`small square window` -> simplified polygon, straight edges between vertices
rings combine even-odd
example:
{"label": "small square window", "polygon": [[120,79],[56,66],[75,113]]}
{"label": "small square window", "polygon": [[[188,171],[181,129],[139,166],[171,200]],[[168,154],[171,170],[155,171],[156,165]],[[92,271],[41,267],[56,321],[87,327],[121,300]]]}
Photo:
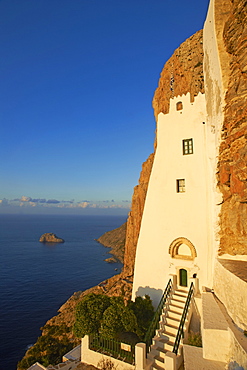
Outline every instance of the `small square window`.
{"label": "small square window", "polygon": [[193,139],[191,138],[189,139],[185,139],[182,141],[183,145],[183,155],[193,154]]}
{"label": "small square window", "polygon": [[180,101],[176,103],[176,107],[177,111],[184,109],[183,108],[183,103]]}
{"label": "small square window", "polygon": [[177,191],[178,193],[182,193],[185,192],[185,179],[178,179],[176,180],[177,184]]}

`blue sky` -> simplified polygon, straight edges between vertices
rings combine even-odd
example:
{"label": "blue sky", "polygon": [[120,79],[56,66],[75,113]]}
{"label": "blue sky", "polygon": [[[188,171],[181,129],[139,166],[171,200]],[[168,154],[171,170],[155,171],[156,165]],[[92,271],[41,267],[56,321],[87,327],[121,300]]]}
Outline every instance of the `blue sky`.
{"label": "blue sky", "polygon": [[203,27],[209,0],[124,0],[0,0],[0,196],[0,212],[53,212],[90,213],[107,211],[118,214],[128,212],[134,187],[138,182],[142,164],[153,150],[155,127],[152,105],[152,98],[158,83],[159,76],[164,64],[174,51],[184,40]]}

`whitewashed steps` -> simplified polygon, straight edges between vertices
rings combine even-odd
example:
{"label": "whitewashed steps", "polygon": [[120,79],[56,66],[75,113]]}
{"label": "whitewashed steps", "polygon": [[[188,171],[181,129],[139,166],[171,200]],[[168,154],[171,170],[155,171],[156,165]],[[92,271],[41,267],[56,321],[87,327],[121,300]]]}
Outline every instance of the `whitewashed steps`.
{"label": "whitewashed steps", "polygon": [[168,307],[162,313],[160,318],[159,329],[156,330],[156,334],[153,340],[150,353],[148,355],[148,359],[152,361],[150,369],[157,370],[165,370],[165,356],[168,351],[172,353],[181,318],[187,298],[188,290],[184,289],[175,290],[170,299]]}

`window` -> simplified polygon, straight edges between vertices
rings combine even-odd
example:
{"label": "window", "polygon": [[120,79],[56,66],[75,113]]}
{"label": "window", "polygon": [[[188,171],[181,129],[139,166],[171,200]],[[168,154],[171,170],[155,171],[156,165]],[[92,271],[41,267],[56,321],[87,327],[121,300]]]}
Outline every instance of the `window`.
{"label": "window", "polygon": [[185,191],[185,179],[178,179],[176,180],[177,182],[177,192],[180,193],[186,192]]}
{"label": "window", "polygon": [[191,138],[189,139],[185,139],[182,141],[183,147],[183,155],[193,154],[193,139]]}

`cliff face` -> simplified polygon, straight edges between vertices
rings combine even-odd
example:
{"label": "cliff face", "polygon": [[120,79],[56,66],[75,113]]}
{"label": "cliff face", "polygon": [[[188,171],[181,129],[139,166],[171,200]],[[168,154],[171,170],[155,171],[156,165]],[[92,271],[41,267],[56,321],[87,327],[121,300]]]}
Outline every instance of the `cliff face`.
{"label": "cliff face", "polygon": [[154,95],[153,102],[154,113],[156,118],[161,111],[165,114],[169,112],[169,102],[172,97],[189,93],[190,91],[192,102],[195,96],[200,92],[204,93],[203,59],[203,38],[202,29],[189,38],[179,46],[171,57],[166,63],[161,73],[159,83]]}
{"label": "cliff face", "polygon": [[[218,171],[218,184],[223,196],[223,202],[220,217],[220,254],[227,253],[234,255],[239,254],[247,254],[247,163],[247,99],[247,55],[246,51],[247,43],[247,3],[243,0],[232,0],[228,18],[224,25],[223,36],[225,49],[221,52],[226,54],[226,56],[229,61],[229,73],[225,98],[224,120],[222,130],[222,140],[219,152]],[[217,0],[216,7],[220,7],[221,0]]]}
{"label": "cliff face", "polygon": [[124,269],[123,273],[126,275],[133,275],[134,270],[135,254],[141,223],[144,206],[148,185],[149,179],[151,172],[154,158],[154,154],[151,154],[147,160],[143,163],[138,185],[134,189],[132,200],[132,205],[127,222],[126,241],[125,246],[124,265]]}
{"label": "cliff face", "polygon": [[[127,223],[124,223],[124,224],[117,228],[113,230],[107,232],[97,239],[97,241],[106,247],[111,248],[111,249],[110,253],[114,255],[119,261],[123,263],[124,253],[124,249],[126,237],[126,229]],[[106,259],[107,262],[110,259]],[[113,261],[115,260],[113,256]]]}

